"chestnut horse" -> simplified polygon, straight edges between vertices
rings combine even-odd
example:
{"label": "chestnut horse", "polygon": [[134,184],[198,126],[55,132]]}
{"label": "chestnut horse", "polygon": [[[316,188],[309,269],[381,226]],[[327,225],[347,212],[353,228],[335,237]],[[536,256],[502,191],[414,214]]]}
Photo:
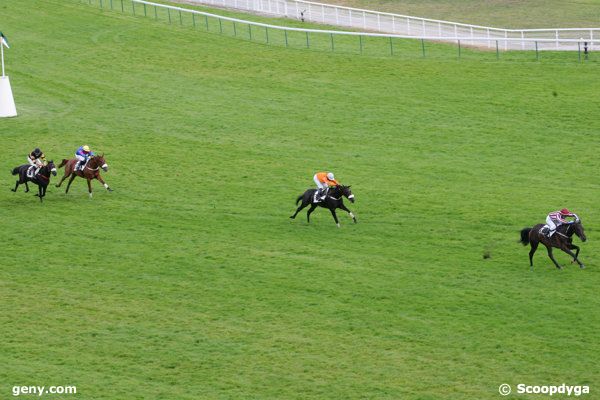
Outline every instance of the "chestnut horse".
{"label": "chestnut horse", "polygon": [[92,193],[91,180],[98,179],[110,193],[112,190],[101,176],[99,170],[108,171],[108,166],[103,155],[97,155],[91,156],[82,170],[74,171],[76,164],[78,160],[74,158],[69,160],[65,159],[58,165],[59,169],[65,166],[65,173],[56,187],[60,187],[63,181],[70,176],[65,193],[68,193],[72,181],[78,176],[86,179],[88,185],[89,197],[92,198]]}
{"label": "chestnut horse", "polygon": [[[559,270],[561,267],[554,258],[552,252],[553,247],[558,248],[573,257],[573,262],[577,262],[581,268],[585,268],[584,264],[578,259],[580,248],[572,243],[572,238],[574,234],[580,238],[584,242],[587,240],[580,219],[576,215],[576,220],[569,223],[560,225],[551,237],[546,236],[541,230],[546,226],[543,224],[536,225],[532,228],[525,228],[520,232],[521,238],[520,242],[525,246],[530,243],[531,249],[529,253],[530,267],[533,267],[533,256],[539,244],[541,243],[546,246],[549,257]],[[570,250],[576,250],[575,254]]]}

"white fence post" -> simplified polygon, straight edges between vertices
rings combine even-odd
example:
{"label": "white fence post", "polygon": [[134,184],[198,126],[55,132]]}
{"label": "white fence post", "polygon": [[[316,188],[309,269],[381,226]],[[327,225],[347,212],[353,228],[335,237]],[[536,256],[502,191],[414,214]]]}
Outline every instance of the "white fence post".
{"label": "white fence post", "polygon": [[409,17],[405,18],[407,19],[407,34],[410,35],[410,19]]}

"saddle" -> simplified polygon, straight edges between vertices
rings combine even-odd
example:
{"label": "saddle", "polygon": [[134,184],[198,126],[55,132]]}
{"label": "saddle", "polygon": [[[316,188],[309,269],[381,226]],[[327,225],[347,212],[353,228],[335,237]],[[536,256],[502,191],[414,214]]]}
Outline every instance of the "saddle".
{"label": "saddle", "polygon": [[317,190],[314,195],[312,200],[313,204],[317,204],[325,201],[329,191],[330,190],[326,189],[324,190]]}
{"label": "saddle", "polygon": [[29,178],[33,178],[36,174],[34,172],[36,167],[34,166],[29,166],[29,167],[26,172],[26,176]]}

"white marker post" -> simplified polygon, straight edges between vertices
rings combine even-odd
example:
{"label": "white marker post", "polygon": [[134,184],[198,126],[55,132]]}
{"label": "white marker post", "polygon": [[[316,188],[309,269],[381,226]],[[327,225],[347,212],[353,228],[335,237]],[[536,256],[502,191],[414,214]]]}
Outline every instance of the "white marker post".
{"label": "white marker post", "polygon": [[9,77],[5,75],[4,52],[4,47],[9,48],[8,42],[2,32],[0,32],[0,54],[2,69],[2,75],[0,78],[0,118],[5,117],[12,117],[17,116],[17,113],[15,105],[11,87]]}

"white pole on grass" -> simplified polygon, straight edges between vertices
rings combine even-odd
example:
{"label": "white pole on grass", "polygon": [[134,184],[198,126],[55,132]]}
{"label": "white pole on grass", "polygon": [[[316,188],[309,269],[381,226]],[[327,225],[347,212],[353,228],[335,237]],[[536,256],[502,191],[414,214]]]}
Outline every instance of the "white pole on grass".
{"label": "white pole on grass", "polygon": [[13,117],[17,115],[14,99],[12,94],[12,90],[10,84],[9,77],[5,75],[4,52],[4,47],[10,48],[7,40],[1,31],[0,34],[0,55],[2,67],[2,75],[0,78],[0,117]]}

